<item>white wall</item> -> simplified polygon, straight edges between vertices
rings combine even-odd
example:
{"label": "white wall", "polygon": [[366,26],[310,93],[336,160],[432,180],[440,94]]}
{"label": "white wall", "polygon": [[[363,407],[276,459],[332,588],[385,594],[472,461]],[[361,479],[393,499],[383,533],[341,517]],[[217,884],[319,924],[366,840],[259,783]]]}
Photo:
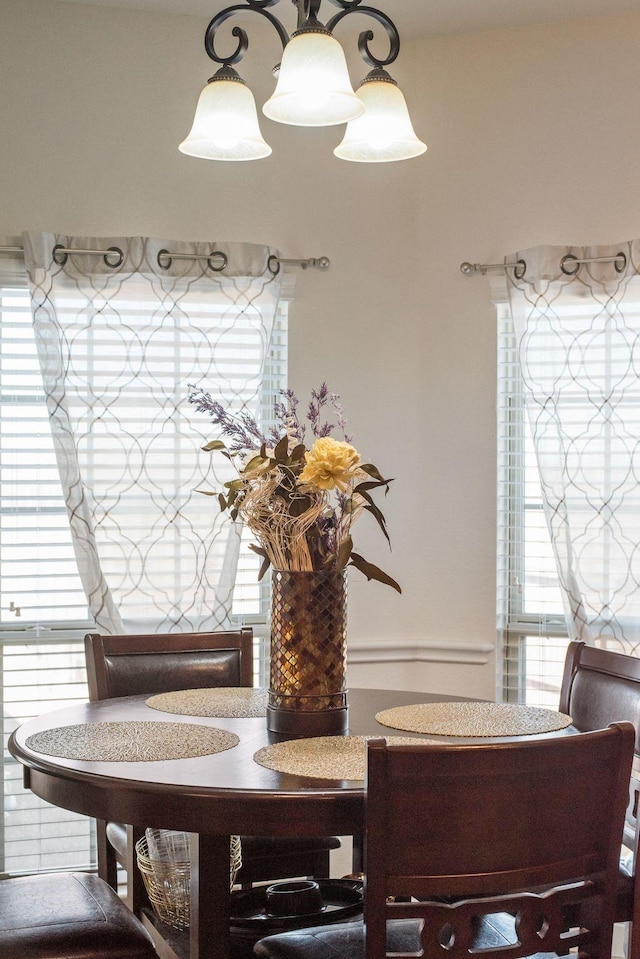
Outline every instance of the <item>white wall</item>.
{"label": "white wall", "polygon": [[[15,243],[25,228],[85,234],[147,234],[180,239],[235,239],[274,244],[287,256],[330,256],[329,273],[300,272],[290,338],[290,379],[301,394],[323,379],[343,396],[357,447],[395,481],[385,506],[393,547],[391,555],[373,526],[356,529],[358,549],[401,581],[403,596],[353,574],[350,585],[350,683],[494,695],[495,583],[495,321],[486,278],[464,278],[459,272],[460,261],[495,262],[508,253],[539,243],[606,243],[638,236],[640,217],[638,170],[640,155],[640,15],[421,41],[406,40],[394,72],[407,95],[417,131],[430,147],[425,157],[398,164],[364,166],[340,162],[331,155],[340,131],[289,129],[264,121],[262,129],[275,150],[271,158],[250,164],[218,164],[182,156],[175,147],[188,131],[198,92],[213,70],[201,47],[204,25],[199,19],[34,0],[0,0],[0,243]],[[279,54],[274,36],[263,66],[258,47],[252,45],[243,71],[262,100],[268,93],[266,69]],[[401,5],[392,13],[402,28]]]}

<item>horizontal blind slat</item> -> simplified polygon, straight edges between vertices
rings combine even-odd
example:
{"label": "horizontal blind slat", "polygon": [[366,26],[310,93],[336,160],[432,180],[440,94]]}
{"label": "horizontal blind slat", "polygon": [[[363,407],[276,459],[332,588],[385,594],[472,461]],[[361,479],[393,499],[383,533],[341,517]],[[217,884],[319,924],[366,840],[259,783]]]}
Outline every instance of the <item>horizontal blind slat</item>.
{"label": "horizontal blind slat", "polygon": [[512,322],[507,303],[498,306],[498,507],[497,614],[502,651],[502,693],[504,701],[517,701],[557,709],[565,653],[568,640],[557,573],[546,523],[534,449],[527,420],[523,389]]}
{"label": "horizontal blind slat", "polygon": [[[12,730],[31,717],[87,698],[82,636],[93,628],[78,575],[56,464],[31,321],[30,305],[26,283],[0,285],[0,654],[4,741],[3,816],[0,826],[0,875],[87,867],[96,858],[90,820],[47,804],[23,788],[21,767],[9,755],[5,745]],[[106,423],[116,417],[122,429],[143,429],[156,405],[149,396],[150,390],[186,390],[181,368],[198,368],[198,350],[176,329],[162,330],[166,311],[146,308],[133,298],[116,316],[94,317],[93,329],[80,330],[89,314],[76,315],[78,300],[68,296],[61,318],[75,338],[78,369],[71,373],[83,388],[83,368],[99,355],[100,367],[92,399],[103,403]],[[259,356],[261,345],[255,327],[255,312],[239,290],[234,302],[217,309],[191,298],[188,321],[193,330],[205,331],[216,344],[216,364],[232,385]],[[257,581],[259,558],[249,548],[249,536],[243,536],[233,610],[238,622],[254,626],[254,662],[257,681],[264,686],[268,637],[269,580]],[[113,389],[113,379],[122,372],[109,358],[109,345],[124,325],[135,331],[154,329],[154,337],[143,353],[147,367],[153,362],[155,372],[132,379],[126,396]],[[288,303],[283,300],[278,307],[271,350],[262,379],[259,403],[267,432],[272,423],[274,401],[286,384]],[[158,440],[156,476],[160,488],[192,489],[193,477],[181,473],[180,444],[173,436]],[[181,590],[180,567],[190,560],[174,537],[167,537],[167,589]],[[99,424],[89,439],[92,455],[113,464],[107,425],[101,433]],[[105,559],[106,574],[117,574],[119,554],[116,548]],[[211,551],[212,563],[222,562],[222,547]],[[155,629],[151,622],[140,626],[142,632]],[[114,463],[111,473],[116,475],[121,465]],[[197,424],[203,433],[207,423]]]}

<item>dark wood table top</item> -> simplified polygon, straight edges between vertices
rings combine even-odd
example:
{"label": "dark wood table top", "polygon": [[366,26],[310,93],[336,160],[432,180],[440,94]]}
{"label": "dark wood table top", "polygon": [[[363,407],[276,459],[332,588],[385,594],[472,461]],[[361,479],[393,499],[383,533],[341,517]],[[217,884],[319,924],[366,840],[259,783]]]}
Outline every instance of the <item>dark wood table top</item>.
{"label": "dark wood table top", "polygon": [[[360,781],[322,780],[279,773],[257,764],[252,757],[258,749],[286,738],[269,733],[264,718],[222,719],[175,715],[154,710],[145,705],[145,695],[75,705],[40,716],[23,724],[10,738],[9,750],[25,767],[26,784],[40,797],[56,805],[100,819],[108,819],[135,824],[217,834],[294,835],[350,834],[361,827],[364,784]],[[235,732],[241,739],[237,746],[214,755],[159,762],[107,762],[72,760],[45,755],[27,747],[26,741],[31,734],[55,727],[88,723],[124,721],[182,722],[210,726]],[[463,697],[391,690],[355,689],[349,691],[350,735],[412,736],[377,723],[374,714],[383,709],[422,702],[463,701]]]}

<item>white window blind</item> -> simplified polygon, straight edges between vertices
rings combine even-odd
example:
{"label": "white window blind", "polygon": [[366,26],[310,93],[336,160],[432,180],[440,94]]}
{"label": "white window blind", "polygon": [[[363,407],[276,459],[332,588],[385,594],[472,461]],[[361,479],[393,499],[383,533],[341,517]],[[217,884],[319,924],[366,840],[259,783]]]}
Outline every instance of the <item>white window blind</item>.
{"label": "white window blind", "polygon": [[525,410],[523,389],[512,322],[508,306],[497,293],[496,297],[498,318],[498,605],[498,626],[502,649],[502,684],[504,700],[557,709],[562,673],[568,638],[555,562],[545,519],[536,459]]}
{"label": "white window blind", "polygon": [[[32,329],[29,297],[22,269],[0,274],[0,696],[2,706],[4,745],[3,814],[0,826],[0,875],[85,867],[95,861],[90,820],[45,804],[22,787],[22,769],[9,755],[5,746],[10,733],[25,719],[87,698],[82,636],[93,628],[77,571],[57,469]],[[243,534],[232,608],[235,623],[252,626],[258,639],[254,648],[256,681],[264,685],[265,677],[269,577],[258,583],[259,557],[248,548],[249,538]],[[287,350],[287,313],[293,284],[288,284],[280,302],[259,401],[266,431],[271,425],[274,398],[286,384]],[[203,523],[208,511],[218,510],[214,499],[203,497]],[[230,355],[224,359],[230,365],[241,360]],[[167,357],[159,354],[158,363],[166,365]],[[175,565],[179,568],[181,557],[175,555]]]}
{"label": "white window blind", "polygon": [[[626,284],[617,299],[602,292],[591,300],[581,289],[553,300],[553,317],[557,325],[558,346],[556,352],[531,359],[532,344],[527,341],[529,368],[549,372],[549,384],[571,365],[572,375],[562,379],[562,437],[573,458],[567,460],[566,505],[572,516],[570,533],[579,561],[584,563],[584,590],[592,590],[588,600],[595,642],[618,651],[634,652],[633,640],[637,627],[633,588],[628,591],[628,606],[616,597],[614,618],[620,627],[615,637],[607,627],[611,613],[602,599],[610,583],[633,582],[632,565],[633,545],[637,543],[638,495],[626,463],[637,439],[640,416],[635,379],[629,358],[640,320],[639,288],[635,280]],[[568,637],[558,576],[544,513],[536,456],[528,424],[515,335],[503,278],[492,283],[498,314],[498,623],[503,649],[503,694],[506,700],[556,707]],[[588,575],[590,527],[601,501],[608,509],[611,501],[613,535],[603,541],[608,548],[594,553],[592,582]],[[555,451],[550,430],[543,448],[547,466]],[[593,502],[584,493],[595,482]],[[626,547],[616,552],[615,534]],[[546,393],[538,395],[537,417]],[[599,526],[594,524],[593,539],[597,540]],[[597,408],[596,398],[602,397],[602,408]]]}
{"label": "white window blind", "polygon": [[25,286],[5,286],[0,289],[0,439],[0,507],[1,511],[0,544],[0,623],[18,628],[22,622],[52,625],[73,621],[88,622],[86,602],[77,572],[65,507],[63,502],[32,329],[29,297]]}
{"label": "white window blind", "polygon": [[2,842],[0,848],[3,854],[2,872],[7,875],[85,867],[95,861],[95,853],[90,820],[44,802],[22,786],[22,767],[10,758],[6,750],[6,738],[17,725],[33,716],[86,698],[86,679],[82,641],[71,642],[65,636],[73,635],[71,630],[60,630],[61,637],[54,636],[57,631],[41,642],[33,638],[29,629],[22,637],[3,630],[0,650],[5,748]]}

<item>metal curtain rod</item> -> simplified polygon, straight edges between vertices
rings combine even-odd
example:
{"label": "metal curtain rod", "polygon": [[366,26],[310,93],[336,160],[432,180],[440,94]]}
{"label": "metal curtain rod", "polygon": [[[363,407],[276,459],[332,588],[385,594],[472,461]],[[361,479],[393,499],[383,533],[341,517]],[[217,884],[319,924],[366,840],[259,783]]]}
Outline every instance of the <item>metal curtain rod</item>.
{"label": "metal curtain rod", "polygon": [[[107,250],[93,250],[74,248],[68,248],[58,245],[53,248],[53,258],[56,263],[63,264],[69,254],[92,255],[103,256],[106,264],[115,268],[121,265],[124,260],[124,255],[119,248],[113,247]],[[207,254],[197,254],[171,253],[165,249],[158,252],[158,263],[161,268],[168,269],[173,259],[189,259],[208,260],[213,271],[220,272],[224,270],[227,264],[227,257],[223,252],[214,250]],[[276,274],[281,266],[298,266],[303,269],[312,268],[324,271],[330,267],[330,259],[325,256],[317,258],[281,258],[271,255],[268,261],[268,268]],[[24,255],[24,247],[16,246],[0,246],[0,254]],[[214,266],[211,260],[218,260],[218,265]]]}
{"label": "metal curtain rod", "polygon": [[505,270],[517,264],[507,264],[503,263],[497,264],[485,264],[471,263],[466,261],[460,264],[460,271],[465,275],[473,275],[477,273],[485,274],[490,270]]}
{"label": "metal curtain rod", "polygon": [[[567,275],[574,275],[582,264],[595,263],[614,263],[617,272],[621,273],[625,270],[627,263],[626,253],[620,252],[614,256],[606,257],[578,258],[571,254],[566,254],[560,261],[560,269]],[[520,279],[525,275],[527,264],[522,258],[510,263],[488,264],[471,263],[466,261],[460,264],[460,271],[465,275],[485,274],[490,270],[503,270],[514,269],[515,277]]]}

